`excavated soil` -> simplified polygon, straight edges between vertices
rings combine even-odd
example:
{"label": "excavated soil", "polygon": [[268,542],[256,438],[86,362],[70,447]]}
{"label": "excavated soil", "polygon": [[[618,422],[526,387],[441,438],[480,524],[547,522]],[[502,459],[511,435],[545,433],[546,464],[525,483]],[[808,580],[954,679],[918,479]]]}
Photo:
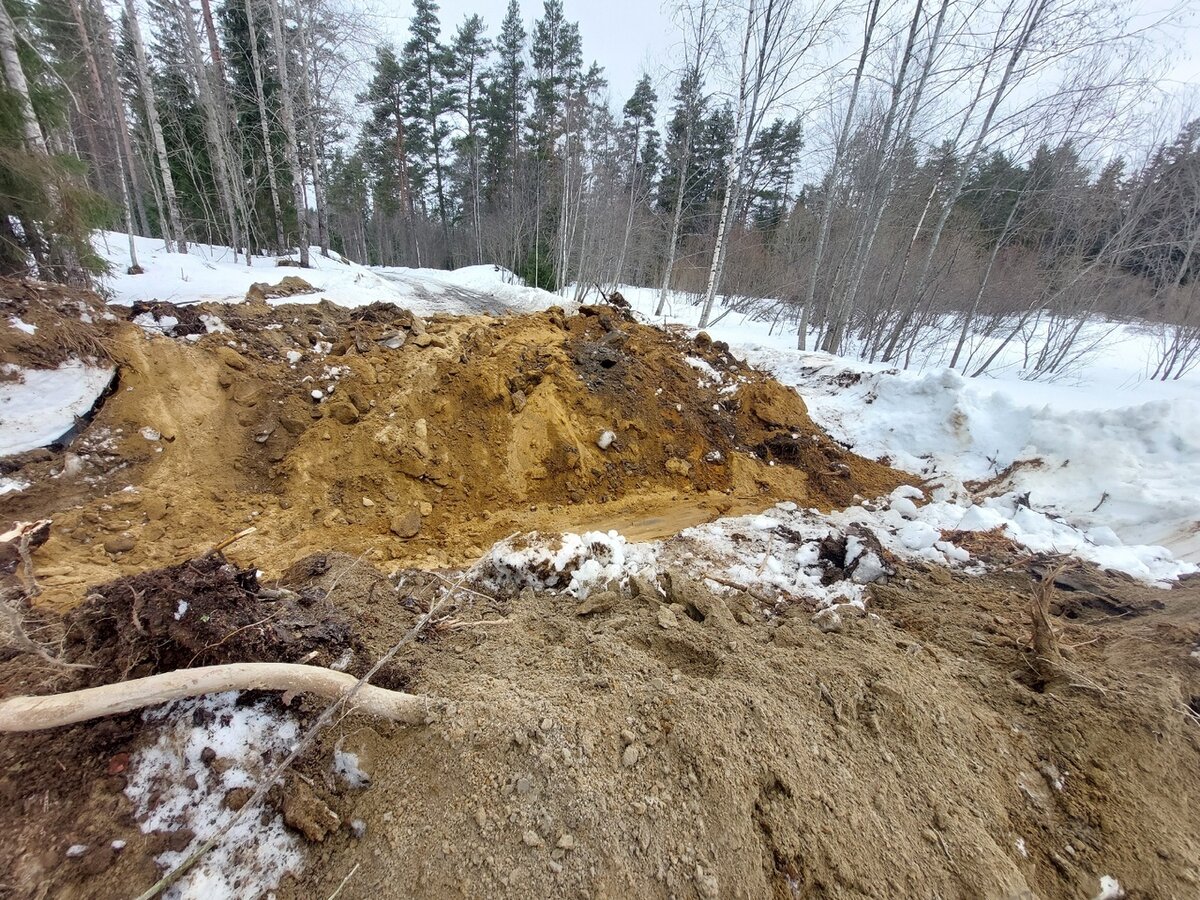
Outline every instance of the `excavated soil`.
{"label": "excavated soil", "polygon": [[[418,318],[394,307],[270,306],[260,301],[230,306],[137,309],[145,319],[177,319],[174,337],[106,325],[102,348],[119,366],[119,386],[70,446],[7,461],[32,487],[0,498],[0,518],[52,518],[50,537],[32,553],[42,593],[30,617],[82,668],[60,670],[26,656],[0,654],[0,696],[61,690],[185,666],[258,659],[318,662],[360,673],[402,638],[440,596],[439,619],[376,679],[442,701],[428,724],[407,728],[355,715],[339,717],[266,800],[303,839],[303,869],[280,884],[276,897],[899,898],[1095,898],[1112,875],[1131,899],[1200,896],[1200,578],[1167,592],[1059,560],[1031,559],[997,533],[954,536],[992,568],[985,576],[887,559],[894,575],[867,588],[867,613],[827,632],[813,624],[811,604],[781,591],[746,593],[669,568],[576,600],[565,594],[473,579],[450,595],[456,567],[513,532],[617,528],[630,537],[667,537],[660,559],[691,560],[695,547],[679,528],[784,498],[827,509],[891,491],[902,474],[843,450],[811,423],[799,396],[734,359],[723,345],[639,326],[609,307],[515,317]],[[136,753],[155,743],[157,728],[135,713],[46,732],[0,736],[0,897],[128,898],[159,879],[155,856],[191,842],[187,829],[141,831],[126,791]],[[1046,578],[1062,658],[1051,683],[1031,651],[1031,601]],[[238,702],[312,724],[323,705],[303,697],[247,692]],[[844,535],[819,547],[830,581],[852,576]],[[335,752],[354,752],[370,786],[354,787],[332,773]],[[250,524],[257,529],[219,553],[206,552]],[[37,360],[13,343],[11,362],[33,366]]]}
{"label": "excavated soil", "polygon": [[430,568],[460,564],[513,532],[617,529],[632,539],[660,537],[727,513],[756,511],[781,498],[824,509],[885,493],[906,479],[901,473],[842,449],[810,421],[801,398],[702,336],[696,341],[630,322],[609,306],[508,317],[447,317],[428,322],[388,304],[347,310],[329,304],[269,306],[261,301],[228,306],[139,309],[142,317],[170,314],[179,321],[170,337],[127,325],[113,337],[109,351],[119,365],[119,386],[64,455],[34,452],[19,473],[34,486],[0,498],[0,518],[53,517],[52,539],[36,553],[45,605],[64,611],[82,600],[85,585],[194,556],[251,524],[257,531],[239,545],[272,577],[303,555],[332,547],[373,560]]}
{"label": "excavated soil", "polygon": [[[1063,574],[1053,605],[1071,682],[1040,688],[1031,680],[1028,610],[1038,567],[1024,563],[984,578],[904,565],[889,584],[872,587],[869,615],[835,634],[817,631],[804,608],[765,611],[752,596],[715,593],[682,575],[628,589],[585,616],[565,596],[535,592],[461,595],[432,634],[402,650],[396,662],[398,684],[451,702],[430,725],[406,728],[350,715],[328,730],[269,803],[302,823],[325,822],[305,843],[305,871],[279,885],[278,897],[387,897],[1092,898],[1104,875],[1116,876],[1129,898],[1191,898],[1200,890],[1198,799],[1200,667],[1190,655],[1200,640],[1200,581],[1192,580],[1169,594],[1085,569]],[[159,877],[152,858],[188,834],[140,831],[123,790],[130,753],[154,738],[134,715],[51,732],[0,738],[0,795],[8,810],[0,837],[0,871],[11,897],[119,897],[138,892]],[[431,596],[427,574],[403,571],[390,578],[353,556],[326,554],[305,559],[288,573],[292,590],[328,596],[376,655],[411,627]],[[354,789],[331,774],[334,749],[356,753],[371,785]],[[16,661],[0,669],[7,688],[20,688]],[[302,718],[310,721],[319,707],[292,699]],[[63,859],[72,843],[91,847],[80,859]],[[1122,616],[1096,606],[1100,595]],[[663,607],[677,613],[664,627]]]}

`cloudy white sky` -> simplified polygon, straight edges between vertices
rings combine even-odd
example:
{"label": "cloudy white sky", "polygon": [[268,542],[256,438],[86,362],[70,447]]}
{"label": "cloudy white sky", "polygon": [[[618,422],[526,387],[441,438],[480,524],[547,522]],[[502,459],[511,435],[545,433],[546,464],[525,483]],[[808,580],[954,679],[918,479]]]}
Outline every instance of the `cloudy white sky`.
{"label": "cloudy white sky", "polygon": [[[673,80],[670,76],[677,64],[680,35],[671,13],[676,3],[653,0],[564,0],[565,15],[580,24],[585,61],[597,60],[605,69],[614,103],[622,104],[643,72],[654,78],[663,107],[672,92]],[[1200,84],[1200,5],[1188,0],[1128,0],[1127,6],[1144,23],[1168,19],[1163,37],[1174,47],[1176,59],[1166,76],[1170,82]],[[440,13],[444,33],[449,34],[468,14],[477,13],[483,17],[491,37],[497,34],[508,0],[442,0]],[[382,31],[391,33],[396,43],[402,43],[406,35],[410,7],[407,0],[394,0],[380,11]],[[542,13],[542,0],[519,0],[528,27]]]}

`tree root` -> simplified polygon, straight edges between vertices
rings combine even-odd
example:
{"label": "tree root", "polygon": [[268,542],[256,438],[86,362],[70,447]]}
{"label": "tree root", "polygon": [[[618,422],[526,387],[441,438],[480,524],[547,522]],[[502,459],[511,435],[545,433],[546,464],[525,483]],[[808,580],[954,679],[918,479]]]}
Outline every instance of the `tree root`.
{"label": "tree root", "polygon": [[[233,690],[264,690],[309,693],[331,700],[337,700],[360,684],[359,680],[351,675],[320,667],[288,663],[235,663],[174,671],[123,682],[54,695],[13,697],[0,702],[0,732],[24,732],[63,726],[180,699]],[[439,709],[439,700],[362,684],[352,698],[351,707],[355,711],[410,725],[424,724]]]}

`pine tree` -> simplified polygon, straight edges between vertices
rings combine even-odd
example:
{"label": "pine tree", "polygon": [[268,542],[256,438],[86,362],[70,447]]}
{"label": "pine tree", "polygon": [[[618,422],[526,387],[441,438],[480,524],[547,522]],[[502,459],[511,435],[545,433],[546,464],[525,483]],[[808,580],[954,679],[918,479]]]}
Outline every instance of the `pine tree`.
{"label": "pine tree", "polygon": [[484,143],[482,179],[484,196],[488,202],[496,204],[505,196],[510,206],[514,202],[520,127],[524,116],[524,53],[526,37],[517,0],[510,0],[496,44],[498,60],[485,77],[480,112]]}
{"label": "pine tree", "polygon": [[553,157],[556,141],[567,127],[564,118],[567,101],[581,77],[582,59],[582,47],[578,24],[565,20],[561,0],[545,0],[543,14],[534,24],[531,43],[531,59],[533,74],[530,84],[533,101],[533,109],[528,121],[529,143],[540,160]]}
{"label": "pine tree", "polygon": [[446,165],[450,127],[447,115],[453,107],[453,93],[448,83],[451,68],[449,52],[441,42],[437,3],[432,0],[414,0],[414,13],[410,23],[410,37],[402,52],[402,66],[408,98],[406,113],[411,120],[410,143],[412,155],[423,162],[423,166],[432,176],[433,197],[443,235],[445,262],[452,265],[453,255],[449,230],[449,210],[446,186]]}
{"label": "pine tree", "polygon": [[18,42],[16,25],[8,9],[10,3],[18,17],[25,18],[29,11],[13,0],[0,0],[0,273],[14,275],[30,272],[30,259],[39,278],[86,285],[92,274],[103,270],[103,265],[90,246],[90,230],[100,226],[113,212],[84,182],[82,165],[76,157],[54,153],[46,139],[46,130],[65,121],[67,96],[38,53],[25,42]]}
{"label": "pine tree", "polygon": [[369,106],[369,117],[363,128],[363,157],[372,175],[373,212],[375,219],[377,251],[385,262],[395,262],[399,254],[391,224],[398,215],[405,224],[404,240],[409,243],[414,258],[420,265],[420,253],[413,227],[414,210],[412,163],[407,119],[408,96],[400,62],[392,45],[385,44],[377,48],[374,72],[366,90],[357,100]]}
{"label": "pine tree", "polygon": [[450,89],[456,111],[462,120],[461,135],[453,142],[458,164],[459,195],[464,217],[469,221],[473,236],[473,257],[477,263],[483,262],[481,209],[482,180],[481,169],[482,140],[480,100],[483,67],[490,50],[490,43],[484,35],[484,24],[481,16],[473,15],[466,18],[457,30],[451,48]]}
{"label": "pine tree", "polygon": [[637,208],[646,192],[645,186],[652,183],[658,152],[658,136],[655,125],[657,97],[648,75],[643,74],[629,99],[624,106],[621,134],[628,158],[628,168],[626,174],[626,189],[628,193],[628,204],[626,220],[620,252],[613,277],[614,283],[621,282]]}

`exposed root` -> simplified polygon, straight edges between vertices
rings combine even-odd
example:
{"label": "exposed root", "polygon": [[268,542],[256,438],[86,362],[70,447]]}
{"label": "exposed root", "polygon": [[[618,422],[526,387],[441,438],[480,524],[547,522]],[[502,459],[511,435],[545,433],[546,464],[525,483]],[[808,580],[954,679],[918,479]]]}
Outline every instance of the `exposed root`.
{"label": "exposed root", "polygon": [[360,683],[360,679],[346,673],[318,667],[286,663],[236,663],[175,671],[122,682],[55,695],[14,697],[0,702],[0,732],[34,731],[63,726],[181,699],[228,691],[261,690],[314,694],[332,700],[341,699],[357,686],[352,705],[356,711],[407,724],[423,724],[435,709],[436,703],[428,698]]}

